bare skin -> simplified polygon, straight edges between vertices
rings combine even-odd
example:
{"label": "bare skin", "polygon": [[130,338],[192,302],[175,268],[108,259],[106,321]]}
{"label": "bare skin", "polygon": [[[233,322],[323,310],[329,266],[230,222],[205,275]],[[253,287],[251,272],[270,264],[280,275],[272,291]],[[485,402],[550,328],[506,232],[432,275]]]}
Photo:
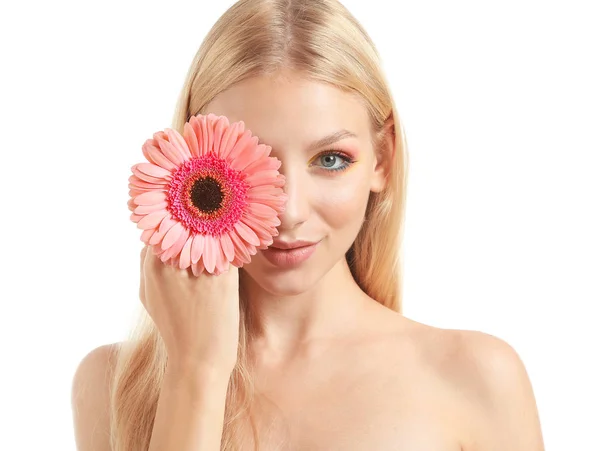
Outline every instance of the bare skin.
{"label": "bare skin", "polygon": [[[391,311],[365,296],[362,320],[345,336],[333,341],[316,345],[310,354],[301,353],[283,365],[262,364],[255,374],[257,391],[267,396],[258,398],[256,415],[267,450],[298,451],[352,450],[469,451],[517,449],[542,451],[541,431],[532,398],[520,397],[512,407],[512,414],[522,414],[525,419],[516,429],[506,429],[506,418],[498,417],[499,423],[494,423],[495,413],[488,403],[493,383],[484,370],[480,373],[473,371],[475,365],[485,369],[485,360],[510,349],[504,342],[492,336],[475,331],[440,329],[416,322]],[[479,360],[472,361],[466,346],[481,347]],[[497,360],[510,367],[519,363],[502,356]],[[505,432],[520,435],[504,437]],[[486,356],[485,348],[493,353]]]}
{"label": "bare skin", "polygon": [[[412,321],[369,298],[354,281],[344,255],[360,229],[369,192],[380,192],[385,185],[386,160],[377,155],[370,141],[369,119],[363,104],[349,94],[286,71],[282,78],[257,77],[248,79],[217,95],[205,110],[244,121],[249,128],[273,148],[272,155],[281,159],[289,200],[285,212],[281,214],[280,239],[322,240],[310,260],[297,268],[281,270],[268,264],[260,251],[240,273],[260,332],[251,349],[257,363],[256,384],[281,410],[289,431],[277,419],[275,407],[267,402],[260,403],[258,419],[271,433],[263,432],[274,450],[284,437],[290,445],[284,450],[484,450],[541,451],[541,435],[529,382],[516,355],[508,345],[495,337],[472,331],[443,330]],[[341,128],[357,134],[340,140],[336,147],[353,155],[357,161],[346,171],[328,172],[307,163],[322,165],[319,156],[332,145],[306,152],[311,141]],[[495,401],[494,391],[518,393],[504,410]],[[524,410],[520,424],[513,424],[509,418]],[[389,130],[383,146],[394,146]],[[494,377],[508,373],[506,380],[494,383]]]}
{"label": "bare skin", "polygon": [[[354,97],[335,88],[303,79],[292,73],[283,78],[250,78],[217,95],[205,109],[234,121],[243,120],[248,128],[273,148],[272,155],[281,159],[289,202],[280,217],[279,239],[320,241],[310,259],[296,267],[283,269],[269,263],[260,250],[239,272],[259,337],[249,346],[256,363],[254,377],[258,393],[264,394],[254,405],[264,451],[393,451],[543,451],[543,445],[535,401],[526,371],[516,352],[504,341],[482,332],[435,328],[413,321],[387,308],[365,294],[354,281],[344,257],[363,224],[364,213],[370,192],[380,192],[385,186],[386,161],[376,154],[371,144],[370,125],[365,106]],[[87,399],[74,395],[75,409],[81,413],[75,424],[79,443],[95,443],[80,450],[110,451],[105,439],[108,433],[106,379],[102,377],[110,363],[107,357],[111,345],[94,350],[80,366],[74,384],[74,393],[82,392],[81,385],[87,385]],[[353,133],[336,141],[335,148],[356,160],[346,170],[334,171],[330,167],[343,167],[343,160],[330,154],[332,143],[314,147],[310,144],[342,128]],[[253,450],[251,438],[247,440],[248,451]],[[390,135],[384,145],[393,146]],[[238,343],[233,333],[228,342]]]}
{"label": "bare skin", "polygon": [[[435,353],[444,352],[435,342],[435,329],[410,320],[366,298],[361,322],[354,325],[347,335],[315,346],[311,355],[301,354],[282,366],[265,364],[256,371],[257,390],[265,394],[268,399],[259,398],[257,405],[262,432],[261,440],[268,443],[266,449],[297,450],[434,450],[461,451],[461,445],[468,433],[467,406],[458,399],[448,383],[435,368]],[[278,410],[269,401],[273,402],[282,410]]]}
{"label": "bare skin", "polygon": [[[313,345],[283,364],[260,363],[254,375],[257,391],[265,396],[257,397],[255,418],[259,425],[261,442],[266,450],[291,451],[354,451],[374,450],[449,451],[544,450],[535,400],[521,362],[510,346],[496,337],[476,331],[435,328],[409,319],[382,306],[367,296],[362,297],[361,321],[352,325],[344,336]],[[493,406],[499,396],[506,396],[508,408]],[[511,422],[511,415],[518,417],[518,422]],[[252,440],[248,434],[248,451]]]}
{"label": "bare skin", "polygon": [[[258,396],[254,405],[254,418],[258,425],[261,448],[266,451],[363,451],[367,450],[384,451],[406,450],[415,451],[502,451],[508,449],[522,451],[543,451],[544,447],[535,399],[522,363],[508,344],[493,336],[476,331],[435,328],[409,319],[364,296],[363,324],[340,339],[306,348],[284,364],[259,363],[254,376]],[[82,361],[74,382],[75,431],[80,450],[109,451],[108,378],[114,362],[109,358],[119,344],[97,347]],[[248,451],[253,450],[250,429],[247,434]]]}

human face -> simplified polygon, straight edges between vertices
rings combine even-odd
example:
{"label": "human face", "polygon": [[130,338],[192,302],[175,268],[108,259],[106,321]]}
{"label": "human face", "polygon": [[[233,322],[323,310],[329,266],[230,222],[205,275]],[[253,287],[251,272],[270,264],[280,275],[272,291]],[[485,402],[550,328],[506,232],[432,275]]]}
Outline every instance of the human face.
{"label": "human face", "polygon": [[[202,112],[226,116],[230,122],[244,121],[245,127],[259,138],[259,142],[273,147],[270,156],[277,157],[282,163],[279,170],[286,178],[284,189],[288,196],[284,212],[279,215],[281,224],[278,228],[279,235],[274,239],[287,242],[301,240],[318,243],[309,258],[297,264],[282,266],[273,263],[265,256],[269,251],[259,250],[243,268],[257,284],[270,293],[283,296],[299,294],[311,288],[338,263],[345,263],[345,254],[353,243],[363,223],[370,191],[380,192],[384,185],[383,170],[375,154],[371,141],[370,121],[366,109],[356,97],[330,85],[309,80],[293,72],[285,75],[253,77],[238,83],[217,95]],[[320,140],[332,136],[332,140],[318,144]]]}

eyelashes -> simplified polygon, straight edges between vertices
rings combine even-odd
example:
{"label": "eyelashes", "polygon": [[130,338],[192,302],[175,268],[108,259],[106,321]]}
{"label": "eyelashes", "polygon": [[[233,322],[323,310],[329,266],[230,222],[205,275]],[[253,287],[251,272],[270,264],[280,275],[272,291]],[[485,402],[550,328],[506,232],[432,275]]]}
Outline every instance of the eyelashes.
{"label": "eyelashes", "polygon": [[[347,170],[355,161],[352,157],[345,153],[334,149],[330,149],[332,150],[325,151],[318,155],[313,161],[323,161],[323,157],[329,157],[334,159],[334,164],[331,166],[320,166],[320,169],[327,173],[330,173]],[[335,164],[335,159],[341,160],[342,164],[336,167]]]}

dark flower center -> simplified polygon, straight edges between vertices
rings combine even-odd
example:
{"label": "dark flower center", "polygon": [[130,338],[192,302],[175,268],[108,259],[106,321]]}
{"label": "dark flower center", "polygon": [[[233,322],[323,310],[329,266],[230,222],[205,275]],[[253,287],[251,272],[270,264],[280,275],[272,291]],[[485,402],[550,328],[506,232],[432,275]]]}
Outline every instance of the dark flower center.
{"label": "dark flower center", "polygon": [[220,184],[213,178],[209,176],[203,177],[195,181],[191,189],[191,202],[201,211],[208,213],[218,210],[221,206],[222,201],[224,196]]}

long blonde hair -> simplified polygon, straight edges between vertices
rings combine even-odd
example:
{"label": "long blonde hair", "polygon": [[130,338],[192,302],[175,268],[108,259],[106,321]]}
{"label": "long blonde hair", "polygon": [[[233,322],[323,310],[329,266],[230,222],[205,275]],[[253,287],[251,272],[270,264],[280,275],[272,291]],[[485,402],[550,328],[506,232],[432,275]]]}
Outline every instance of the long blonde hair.
{"label": "long blonde hair", "polygon": [[[403,268],[402,251],[406,197],[408,160],[404,131],[380,64],[380,57],[372,41],[358,21],[336,0],[241,0],[228,9],[216,22],[203,41],[192,62],[175,111],[172,127],[182,133],[184,124],[193,114],[206,113],[203,109],[215,96],[241,80],[257,75],[273,74],[282,69],[293,69],[314,80],[327,83],[359,97],[368,110],[372,123],[373,141],[376,151],[382,149],[386,120],[393,119],[394,147],[389,157],[386,188],[378,193],[371,192],[363,225],[346,257],[355,280],[365,293],[388,308],[401,313]],[[120,344],[116,359],[111,387],[110,423],[112,451],[146,451],[150,441],[157,404],[167,360],[164,344],[152,320],[142,306],[139,318],[128,339]],[[248,322],[247,305],[241,288],[240,295],[240,336],[238,362],[231,376],[228,389],[221,450],[241,450],[240,436],[243,426],[250,424],[255,445],[258,450],[258,431],[250,413],[254,391],[247,358],[247,345],[251,339]]]}

